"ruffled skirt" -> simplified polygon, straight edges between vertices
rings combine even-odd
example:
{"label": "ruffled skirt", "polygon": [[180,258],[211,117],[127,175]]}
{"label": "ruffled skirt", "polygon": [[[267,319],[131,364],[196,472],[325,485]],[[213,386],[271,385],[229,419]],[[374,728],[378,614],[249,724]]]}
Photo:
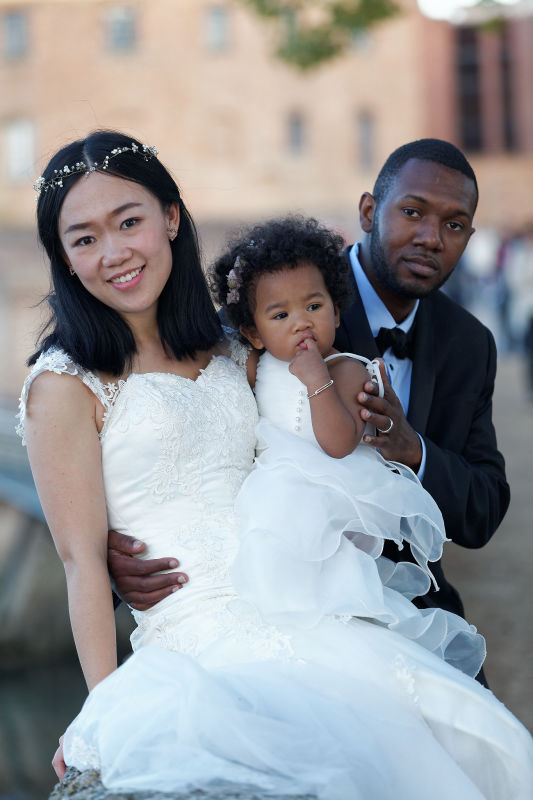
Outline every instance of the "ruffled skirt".
{"label": "ruffled skirt", "polygon": [[[433,579],[427,563],[439,560],[446,539],[442,515],[432,497],[424,490],[414,473],[403,465],[387,462],[371,448],[361,445],[345,459],[332,459],[315,445],[262,419],[256,428],[261,454],[237,497],[236,510],[241,520],[242,541],[233,569],[233,582],[239,596],[256,606],[267,621],[285,623],[310,628],[326,615],[343,615],[371,619],[413,640],[473,677],[478,673],[486,654],[484,638],[461,617],[438,608],[419,610],[410,600],[427,592]],[[395,563],[381,556],[385,540],[394,541],[400,550],[409,548],[417,563],[406,561]]]}

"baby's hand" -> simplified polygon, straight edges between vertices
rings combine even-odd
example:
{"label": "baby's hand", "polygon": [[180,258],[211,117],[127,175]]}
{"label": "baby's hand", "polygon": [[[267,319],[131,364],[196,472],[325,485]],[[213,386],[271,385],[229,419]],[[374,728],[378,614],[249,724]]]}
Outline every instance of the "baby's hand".
{"label": "baby's hand", "polygon": [[289,371],[307,386],[308,394],[312,393],[330,380],[329,373],[326,364],[319,351],[317,344],[314,339],[310,338],[303,341],[289,366]]}

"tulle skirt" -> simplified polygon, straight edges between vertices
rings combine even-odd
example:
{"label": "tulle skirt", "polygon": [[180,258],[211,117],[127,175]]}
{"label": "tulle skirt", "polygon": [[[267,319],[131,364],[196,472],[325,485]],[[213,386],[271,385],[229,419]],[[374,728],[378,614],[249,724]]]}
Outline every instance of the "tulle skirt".
{"label": "tulle skirt", "polygon": [[103,783],[110,789],[180,791],[236,784],[256,787],[266,794],[315,795],[323,800],[446,800],[453,796],[462,800],[529,800],[533,783],[533,751],[529,734],[488,690],[415,643],[386,628],[361,620],[324,619],[309,631],[284,629],[291,647],[275,658],[258,659],[253,649],[220,640],[196,658],[151,646],[142,648],[91,692],[85,706],[65,735],[65,761],[79,768],[100,768]]}
{"label": "tulle skirt", "polygon": [[[238,495],[236,508],[242,524],[240,549],[233,566],[233,587],[210,587],[203,603],[188,608],[185,588],[147,615],[144,636],[176,621],[187,605],[187,630],[195,626],[196,657],[150,645],[139,648],[119,669],[95,687],[64,738],[65,763],[100,769],[103,782],[109,789],[181,791],[238,784],[256,787],[265,794],[310,795],[326,800],[530,800],[533,795],[533,746],[530,734],[493,695],[474,680],[485,654],[483,638],[463,620],[443,610],[418,611],[409,599],[430,587],[428,563],[440,557],[445,536],[440,511],[412,473],[403,467],[387,464],[369,448],[359,447],[351,456],[334,462],[313,445],[262,422],[257,428],[264,451]],[[385,538],[412,550],[417,563],[394,564],[380,557]]]}

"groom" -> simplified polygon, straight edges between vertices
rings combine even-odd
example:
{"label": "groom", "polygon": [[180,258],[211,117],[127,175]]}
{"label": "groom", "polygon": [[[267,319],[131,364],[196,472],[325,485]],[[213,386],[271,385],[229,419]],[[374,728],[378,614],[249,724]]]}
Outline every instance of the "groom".
{"label": "groom", "polygon": [[[372,194],[364,192],[359,207],[363,241],[345,251],[354,273],[355,291],[352,306],[343,313],[335,345],[337,349],[384,359],[385,397],[377,397],[374,385],[369,382],[359,397],[363,417],[382,431],[365,440],[388,458],[411,466],[440,507],[449,539],[468,548],[479,548],[489,540],[505,514],[510,499],[503,458],[498,450],[492,419],[492,398],[496,366],[495,343],[489,330],[438,290],[454,269],[473,232],[472,221],[479,195],[475,175],[463,154],[448,142],[425,138],[405,145],[392,153],[378,175]],[[118,591],[134,608],[145,609],[188,581],[182,573],[152,574],[179,565],[175,559],[144,561],[128,557],[143,550],[143,544],[111,532],[109,543],[109,566]],[[446,581],[440,563],[431,565],[440,589],[417,599],[418,606],[439,606],[462,615],[463,607],[457,591]],[[400,553],[390,544],[384,554],[395,560],[408,558],[407,549]]]}
{"label": "groom", "polygon": [[[384,432],[366,440],[387,458],[410,466],[436,501],[444,517],[447,536],[456,543],[469,548],[479,548],[488,541],[504,517],[510,498],[503,457],[498,450],[492,419],[492,398],[496,368],[495,341],[487,328],[438,290],[451,274],[474,231],[472,221],[479,196],[474,171],[461,152],[448,142],[427,138],[404,145],[392,153],[378,175],[372,194],[365,192],[359,203],[360,221],[364,234],[362,242],[347,251],[357,286],[352,306],[342,315],[335,345],[338,349],[383,358],[389,378],[383,400],[377,397],[375,387],[369,382],[359,400],[366,408],[366,418]],[[431,566],[439,587],[416,601],[422,607],[439,606],[463,615],[463,607],[457,591],[447,582],[439,562]],[[398,561],[398,552],[388,543],[384,554]]]}

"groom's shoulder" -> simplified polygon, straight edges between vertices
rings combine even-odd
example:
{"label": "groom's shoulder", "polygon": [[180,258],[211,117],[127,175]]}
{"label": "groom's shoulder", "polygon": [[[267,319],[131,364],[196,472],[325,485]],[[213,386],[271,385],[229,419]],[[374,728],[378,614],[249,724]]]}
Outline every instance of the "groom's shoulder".
{"label": "groom's shoulder", "polygon": [[485,325],[470,312],[449,297],[443,291],[439,290],[421,300],[421,310],[424,309],[424,313],[420,315],[421,327],[422,332],[431,327],[435,341],[441,342],[442,350],[450,355],[453,351],[459,359],[463,358],[466,352],[472,364],[477,361],[487,363],[487,358],[493,358],[496,350],[493,334]]}
{"label": "groom's shoulder", "polygon": [[435,324],[450,326],[452,323],[459,326],[475,335],[485,335],[491,331],[470,312],[447,295],[441,289],[420,300],[426,311],[425,317],[430,319]]}

